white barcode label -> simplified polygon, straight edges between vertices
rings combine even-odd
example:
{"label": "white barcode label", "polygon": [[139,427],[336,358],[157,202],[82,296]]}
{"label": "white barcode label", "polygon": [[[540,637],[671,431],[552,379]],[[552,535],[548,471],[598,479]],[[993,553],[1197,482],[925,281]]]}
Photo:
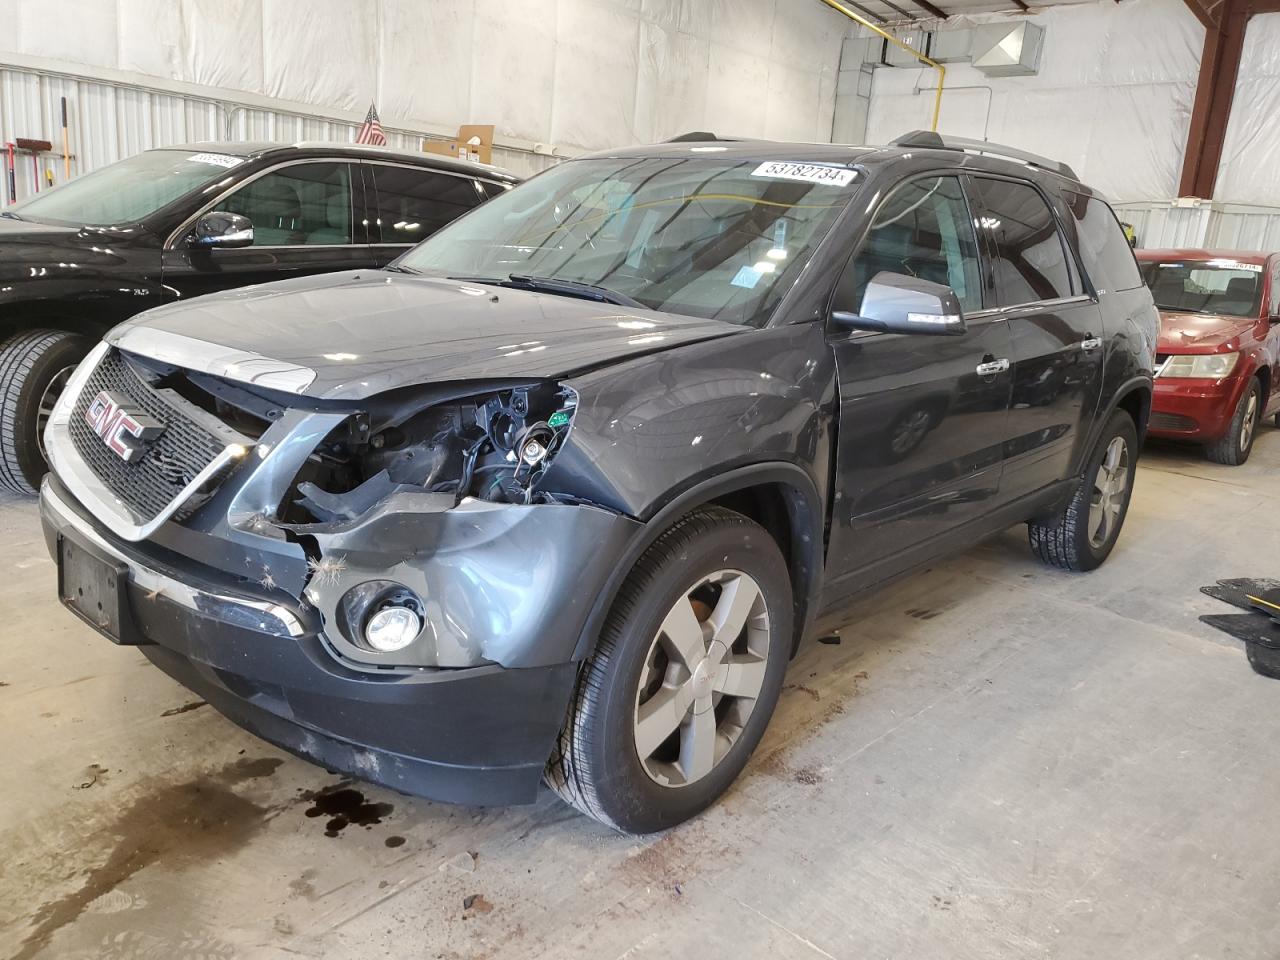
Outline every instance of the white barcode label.
{"label": "white barcode label", "polygon": [[243,162],[243,158],[235,156],[213,153],[202,153],[189,156],[188,161],[213,165],[227,168],[231,168]]}
{"label": "white barcode label", "polygon": [[847,186],[856,177],[856,171],[843,167],[781,161],[768,161],[761,164],[752,172],[751,176],[764,178],[792,180],[839,187]]}

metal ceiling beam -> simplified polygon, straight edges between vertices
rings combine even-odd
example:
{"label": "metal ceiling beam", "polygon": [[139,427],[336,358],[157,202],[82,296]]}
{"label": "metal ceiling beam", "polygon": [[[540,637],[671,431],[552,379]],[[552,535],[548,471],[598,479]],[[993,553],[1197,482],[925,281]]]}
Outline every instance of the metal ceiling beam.
{"label": "metal ceiling beam", "polygon": [[885,23],[884,17],[874,12],[862,5],[851,0],[844,0],[845,4],[868,18],[878,23]]}
{"label": "metal ceiling beam", "polygon": [[945,20],[949,18],[949,14],[939,8],[928,0],[912,0],[916,5],[927,12],[932,16]]}
{"label": "metal ceiling beam", "polygon": [[898,6],[890,0],[880,0],[880,2],[905,19],[911,21],[919,20],[918,16]]}
{"label": "metal ceiling beam", "polygon": [[1199,6],[1194,0],[1187,0],[1188,5],[1206,27],[1206,33],[1179,188],[1179,196],[1212,199],[1222,154],[1223,143],[1231,112],[1245,35],[1249,21],[1255,14],[1280,11],[1280,0],[1219,0],[1210,7]]}

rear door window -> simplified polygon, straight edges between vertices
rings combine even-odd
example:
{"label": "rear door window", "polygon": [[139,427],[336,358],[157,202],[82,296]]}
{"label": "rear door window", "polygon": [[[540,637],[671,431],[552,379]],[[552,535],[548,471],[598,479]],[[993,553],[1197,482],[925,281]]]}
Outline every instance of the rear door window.
{"label": "rear door window", "polygon": [[1076,293],[1066,245],[1049,205],[1039,190],[1027,183],[974,176],[972,181],[976,202],[979,233],[985,238],[996,307],[1011,307],[1070,297]]}
{"label": "rear door window", "polygon": [[380,229],[381,242],[385,244],[415,244],[487,199],[477,181],[469,177],[438,173],[427,169],[376,163],[368,165],[373,177],[375,205],[375,223]]}
{"label": "rear door window", "polygon": [[837,308],[859,313],[867,284],[880,272],[909,275],[953,288],[965,313],[981,310],[980,268],[973,222],[958,177],[937,177],[910,181],[894,190],[876,213],[869,231],[836,291]]}
{"label": "rear door window", "polygon": [[352,169],[349,163],[336,161],[293,164],[252,180],[225,199],[214,209],[243,215],[252,222],[254,230],[253,246],[336,245],[352,245]]}
{"label": "rear door window", "polygon": [[1132,249],[1113,210],[1101,199],[1065,190],[1062,195],[1075,222],[1082,263],[1096,290],[1100,293],[1123,291],[1141,287],[1143,280]]}

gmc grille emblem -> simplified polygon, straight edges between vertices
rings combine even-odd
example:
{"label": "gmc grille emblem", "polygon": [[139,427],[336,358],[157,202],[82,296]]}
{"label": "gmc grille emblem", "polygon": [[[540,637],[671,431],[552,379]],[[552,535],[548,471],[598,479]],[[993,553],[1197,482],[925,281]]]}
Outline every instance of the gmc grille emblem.
{"label": "gmc grille emblem", "polygon": [[113,392],[104,390],[98,393],[88,405],[84,418],[107,447],[127,462],[136,462],[145,454],[150,445],[165,430],[165,425],[145,413],[127,398]]}

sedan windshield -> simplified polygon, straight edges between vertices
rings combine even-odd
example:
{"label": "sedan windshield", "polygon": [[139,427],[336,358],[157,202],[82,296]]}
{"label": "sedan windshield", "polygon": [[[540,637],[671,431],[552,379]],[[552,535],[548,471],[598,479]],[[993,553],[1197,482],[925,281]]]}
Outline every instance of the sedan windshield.
{"label": "sedan windshield", "polygon": [[1143,273],[1158,308],[1162,310],[1246,317],[1258,316],[1261,288],[1262,266],[1233,260],[1210,260],[1178,262],[1149,262],[1143,264]]}
{"label": "sedan windshield", "polygon": [[697,157],[688,158],[594,159],[567,162],[500,196],[424,241],[396,262],[400,269],[672,312],[751,325],[762,324],[856,190],[857,171],[836,165]]}
{"label": "sedan windshield", "polygon": [[243,159],[231,155],[166,149],[145,152],[95,171],[48,192],[39,194],[12,209],[19,218],[41,222],[90,226],[106,226],[135,223],[191,191],[223,180]]}

